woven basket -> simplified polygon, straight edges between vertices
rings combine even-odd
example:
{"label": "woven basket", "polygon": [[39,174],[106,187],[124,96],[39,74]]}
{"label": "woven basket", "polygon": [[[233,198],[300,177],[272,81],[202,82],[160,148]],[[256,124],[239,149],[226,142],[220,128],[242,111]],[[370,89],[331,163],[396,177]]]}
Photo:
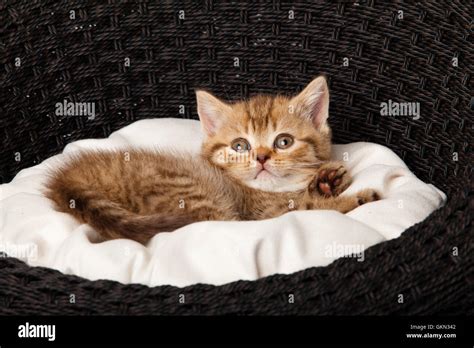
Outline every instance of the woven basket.
{"label": "woven basket", "polygon": [[[197,285],[187,287],[126,285],[111,281],[91,281],[44,268],[30,267],[15,258],[0,258],[0,314],[448,314],[473,313],[474,285],[472,142],[473,138],[472,81],[473,46],[469,31],[471,4],[467,1],[412,3],[363,1],[347,3],[300,2],[284,1],[233,3],[208,0],[199,2],[163,1],[156,3],[123,3],[111,0],[102,5],[81,1],[9,1],[0,3],[0,182],[9,182],[20,169],[32,166],[59,152],[70,142],[83,138],[106,137],[113,131],[139,119],[167,117],[196,118],[194,87],[206,88],[225,99],[239,99],[259,93],[296,93],[317,74],[327,74],[331,92],[330,120],[336,142],[370,141],[387,146],[396,152],[418,177],[439,187],[449,196],[446,205],[396,239],[367,248],[364,263],[348,257],[339,259],[326,267],[312,268],[289,275],[274,275],[255,281],[239,281],[221,286]],[[64,100],[95,102],[97,118],[55,116],[55,104]],[[380,104],[389,100],[420,102],[421,118],[380,116]],[[178,302],[181,294],[185,294],[185,304]],[[71,293],[75,295],[76,303],[69,303]]]}

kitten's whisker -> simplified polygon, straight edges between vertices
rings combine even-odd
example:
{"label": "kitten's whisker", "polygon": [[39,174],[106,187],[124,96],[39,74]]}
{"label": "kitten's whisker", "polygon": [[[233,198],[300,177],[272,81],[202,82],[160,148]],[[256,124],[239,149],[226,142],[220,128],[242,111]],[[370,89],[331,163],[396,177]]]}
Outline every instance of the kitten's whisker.
{"label": "kitten's whisker", "polygon": [[278,168],[285,169],[316,169],[320,167],[322,163],[322,162],[320,163],[301,164],[293,164],[283,165],[279,165]]}

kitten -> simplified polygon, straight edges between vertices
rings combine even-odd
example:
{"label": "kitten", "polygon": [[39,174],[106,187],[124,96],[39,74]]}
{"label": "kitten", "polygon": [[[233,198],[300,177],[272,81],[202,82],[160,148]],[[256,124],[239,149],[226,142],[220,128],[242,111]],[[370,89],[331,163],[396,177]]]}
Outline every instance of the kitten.
{"label": "kitten", "polygon": [[292,98],[281,96],[257,96],[249,100],[230,104],[221,101],[205,91],[196,91],[198,111],[205,137],[200,155],[166,153],[152,150],[129,150],[126,159],[123,151],[83,152],[76,154],[62,167],[53,171],[46,185],[46,196],[53,200],[57,210],[71,214],[79,221],[90,224],[100,235],[103,240],[126,238],[145,243],[157,233],[174,230],[190,223],[207,220],[258,220],[276,217],[293,210],[332,209],[345,213],[365,203],[379,199],[378,193],[370,188],[351,196],[338,196],[350,185],[351,179],[343,164],[330,161],[331,131],[327,123],[329,100],[329,91],[324,77],[317,77],[298,95]]}

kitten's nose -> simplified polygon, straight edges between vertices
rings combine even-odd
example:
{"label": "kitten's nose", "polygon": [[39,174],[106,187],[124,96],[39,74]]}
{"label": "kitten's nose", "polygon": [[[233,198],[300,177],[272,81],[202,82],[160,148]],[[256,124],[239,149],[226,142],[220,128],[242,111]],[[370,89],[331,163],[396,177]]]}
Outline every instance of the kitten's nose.
{"label": "kitten's nose", "polygon": [[271,157],[267,154],[258,154],[257,157],[257,161],[261,163],[262,164],[263,164]]}

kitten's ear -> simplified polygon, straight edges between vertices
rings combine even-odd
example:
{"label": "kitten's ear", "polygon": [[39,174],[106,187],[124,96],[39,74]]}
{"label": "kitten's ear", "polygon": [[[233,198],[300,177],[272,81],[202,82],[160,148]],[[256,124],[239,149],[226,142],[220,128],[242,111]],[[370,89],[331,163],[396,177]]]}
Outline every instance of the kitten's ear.
{"label": "kitten's ear", "polygon": [[316,128],[322,132],[329,132],[329,127],[327,122],[329,107],[329,92],[325,76],[319,76],[310,82],[300,94],[292,98],[289,105],[295,112],[304,117],[311,120]]}
{"label": "kitten's ear", "polygon": [[207,92],[200,90],[196,90],[197,105],[197,109],[203,130],[207,136],[211,136],[216,134],[216,133],[222,125],[224,120],[231,111],[231,107],[227,104],[223,102],[211,94]]}

